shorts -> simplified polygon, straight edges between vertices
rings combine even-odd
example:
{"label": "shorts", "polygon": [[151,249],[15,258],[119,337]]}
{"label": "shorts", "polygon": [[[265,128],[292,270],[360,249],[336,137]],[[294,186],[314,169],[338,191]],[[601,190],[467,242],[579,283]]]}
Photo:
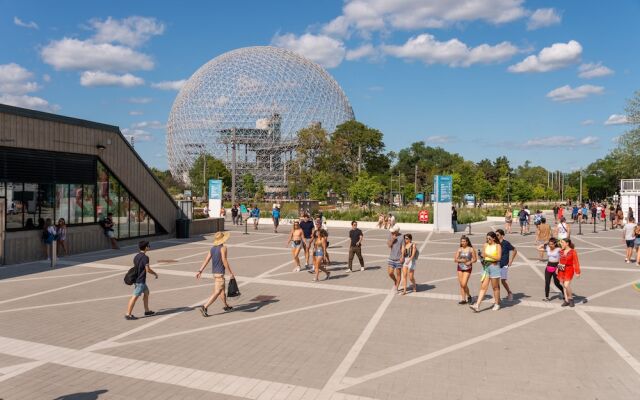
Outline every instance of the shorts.
{"label": "shorts", "polygon": [[489,277],[490,278],[501,278],[501,269],[498,264],[491,264],[488,269]]}
{"label": "shorts", "polygon": [[640,238],[636,238],[635,240],[634,247],[636,248],[640,248]]}
{"label": "shorts", "polygon": [[416,263],[415,259],[410,259],[412,260],[405,260],[404,264],[403,262],[403,267],[407,267],[408,269],[412,271],[416,269],[415,268]]}
{"label": "shorts", "polygon": [[138,297],[144,293],[145,292],[149,293],[148,292],[148,286],[144,283],[135,283],[134,286],[134,290],[133,295],[137,297]]}
{"label": "shorts", "polygon": [[106,236],[111,239],[115,237],[114,231],[110,230],[109,230],[105,232]]}
{"label": "shorts", "polygon": [[634,240],[626,240],[626,247],[629,248],[633,248],[635,245],[636,239],[632,239]]}
{"label": "shorts", "polygon": [[323,250],[315,250],[314,253],[314,257],[324,257],[324,254]]}
{"label": "shorts", "polygon": [[503,280],[507,280],[508,278],[508,266],[505,266],[500,268],[500,278]]}
{"label": "shorts", "polygon": [[216,293],[221,290],[223,293],[225,290],[225,279],[224,274],[214,274],[214,292],[216,292]]}
{"label": "shorts", "polygon": [[388,266],[393,267],[391,268],[397,269],[402,267],[402,262],[401,264],[399,260],[393,260],[389,259],[388,262]]}
{"label": "shorts", "polygon": [[544,240],[536,240],[536,242],[535,242],[537,246],[541,246],[545,244],[546,243],[548,242]]}
{"label": "shorts", "polygon": [[526,220],[519,220],[520,226],[523,227],[528,225],[528,221]]}
{"label": "shorts", "polygon": [[466,272],[471,273],[472,271],[472,267],[468,266],[461,267],[461,266],[459,263],[457,266],[457,271],[462,272]]}
{"label": "shorts", "polygon": [[293,249],[300,248],[304,245],[303,244],[301,240],[297,241],[293,240],[295,241],[292,241],[291,246]]}

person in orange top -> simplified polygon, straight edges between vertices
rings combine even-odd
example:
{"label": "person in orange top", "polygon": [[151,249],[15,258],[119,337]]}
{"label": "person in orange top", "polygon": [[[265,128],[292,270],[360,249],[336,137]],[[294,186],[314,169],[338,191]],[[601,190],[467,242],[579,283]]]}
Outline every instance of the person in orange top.
{"label": "person in orange top", "polygon": [[581,272],[578,256],[571,239],[567,238],[560,240],[562,250],[557,275],[564,288],[565,296],[565,300],[561,306],[565,307],[567,306],[574,307],[573,294],[570,286],[574,275],[579,277]]}

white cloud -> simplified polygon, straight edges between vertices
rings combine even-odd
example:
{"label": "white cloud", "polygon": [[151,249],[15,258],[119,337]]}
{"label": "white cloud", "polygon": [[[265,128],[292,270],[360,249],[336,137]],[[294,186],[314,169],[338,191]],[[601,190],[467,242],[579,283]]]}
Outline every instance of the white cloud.
{"label": "white cloud", "polygon": [[16,16],[15,15],[13,20],[15,25],[26,28],[33,29],[39,29],[39,27],[34,21],[26,22],[22,21],[21,19]]}
{"label": "white cloud", "polygon": [[578,138],[570,136],[564,136],[560,135],[558,136],[554,136],[540,137],[527,140],[521,147],[527,147],[531,146],[540,147],[556,147],[558,146],[571,147],[588,146],[596,144],[599,139],[594,136],[589,136],[582,138]]}
{"label": "white cloud", "polygon": [[628,119],[626,115],[614,114],[612,114],[604,123],[604,125],[618,125],[627,124],[629,123]]}
{"label": "white cloud", "polygon": [[379,0],[347,0],[343,10],[343,15],[347,22],[361,31],[381,30],[387,28],[410,30],[443,27],[461,21],[483,20],[495,24],[499,24],[513,21],[526,16],[527,12],[522,6],[524,0]]}
{"label": "white cloud", "polygon": [[112,86],[131,87],[143,85],[145,81],[141,78],[128,73],[122,75],[118,75],[99,71],[86,71],[81,74],[80,84],[85,87],[106,86]]}
{"label": "white cloud", "polygon": [[33,75],[31,72],[19,65],[14,63],[10,63],[8,64],[0,64],[0,93],[9,94],[15,94],[20,95],[36,91],[40,89],[39,85],[35,82],[30,80]]}
{"label": "white cloud", "polygon": [[149,141],[153,140],[153,136],[148,132],[144,130],[140,129],[135,129],[126,128],[122,129],[122,131],[123,135],[128,139],[135,138],[135,141]]}
{"label": "white cloud", "polygon": [[591,85],[582,85],[572,89],[569,85],[565,85],[549,92],[546,96],[547,97],[554,101],[565,102],[580,100],[594,94],[598,95],[604,93],[604,87]]}
{"label": "white cloud", "polygon": [[44,74],[42,77],[43,81],[46,82],[50,82],[51,80],[51,76],[48,74]]}
{"label": "white cloud", "polygon": [[38,110],[50,112],[55,112],[60,109],[59,105],[51,104],[46,100],[39,97],[26,95],[22,95],[0,94],[0,103],[6,104],[19,107]]}
{"label": "white cloud", "polygon": [[96,19],[91,20],[90,24],[96,32],[92,39],[96,43],[119,43],[131,47],[136,47],[141,45],[148,41],[151,37],[162,34],[165,28],[164,24],[153,18],[147,17],[133,16],[119,20],[109,17],[103,21]]}
{"label": "white cloud", "polygon": [[607,67],[603,66],[601,62],[597,63],[587,63],[580,65],[579,70],[579,78],[589,79],[606,76],[614,74],[614,71]]}
{"label": "white cloud", "polygon": [[162,90],[180,90],[182,87],[187,81],[186,79],[181,79],[183,80],[169,81],[163,81],[151,84],[151,87]]}
{"label": "white cloud", "polygon": [[340,37],[347,37],[349,34],[349,21],[343,16],[339,16],[334,19],[322,27],[321,32],[326,35]]}
{"label": "white cloud", "polygon": [[583,121],[582,120],[581,125],[586,126],[592,125],[596,122],[595,121],[591,119],[588,119]]}
{"label": "white cloud", "polygon": [[58,70],[71,70],[75,69],[86,70],[97,70],[125,72],[131,70],[151,70],[154,66],[154,62],[148,55],[138,52],[127,47],[105,43],[96,43],[70,38],[64,38],[60,40],[52,41],[41,50],[41,54],[43,61]]}
{"label": "white cloud", "polygon": [[455,138],[453,136],[445,135],[434,135],[426,138],[426,141],[427,145],[435,143],[438,144],[443,144],[452,142]]}
{"label": "white cloud", "polygon": [[427,64],[445,64],[451,66],[469,66],[473,64],[480,63],[486,64],[500,62],[505,60],[511,57],[518,52],[518,48],[508,42],[503,42],[493,46],[487,44],[483,44],[473,48],[469,48],[466,44],[457,39],[451,39],[445,42],[437,41],[433,35],[427,34],[422,34],[411,38],[401,46],[384,45],[382,48],[385,53],[401,58],[411,60],[419,60]]}
{"label": "white cloud", "polygon": [[579,61],[582,53],[582,47],[580,43],[574,40],[572,40],[567,43],[554,43],[551,47],[547,47],[541,50],[538,55],[532,55],[527,57],[521,62],[511,66],[508,69],[509,72],[517,73],[538,72],[546,72],[562,68],[575,63]]}
{"label": "white cloud", "polygon": [[537,9],[529,18],[527,25],[527,30],[533,30],[561,23],[561,16],[557,13],[555,9],[551,8],[543,8],[541,9]]}
{"label": "white cloud", "polygon": [[321,65],[326,68],[332,68],[337,66],[343,61],[346,51],[343,43],[340,41],[325,35],[315,35],[308,33],[299,36],[289,33],[290,34],[276,35],[271,42],[275,46],[285,48],[297,53]]}
{"label": "white cloud", "polygon": [[143,121],[135,123],[131,125],[131,128],[136,129],[163,129],[166,127],[165,126],[162,122],[155,120],[151,121]]}
{"label": "white cloud", "polygon": [[127,100],[129,103],[138,104],[146,104],[151,103],[153,99],[148,97],[132,97]]}
{"label": "white cloud", "polygon": [[346,53],[345,59],[351,61],[356,60],[367,57],[373,57],[376,53],[376,49],[370,44],[365,44],[355,49],[349,50]]}
{"label": "white cloud", "polygon": [[140,116],[144,114],[142,111],[134,110],[131,111],[130,110],[128,114],[131,116]]}

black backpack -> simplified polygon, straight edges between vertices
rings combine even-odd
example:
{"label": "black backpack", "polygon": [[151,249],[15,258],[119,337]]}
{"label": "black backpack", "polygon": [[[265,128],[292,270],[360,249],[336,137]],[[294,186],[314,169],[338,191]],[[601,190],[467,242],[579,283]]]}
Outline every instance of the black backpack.
{"label": "black backpack", "polygon": [[519,219],[523,221],[529,219],[527,218],[528,216],[525,210],[521,210],[519,213]]}
{"label": "black backpack", "polygon": [[138,270],[137,266],[133,266],[135,267],[130,268],[124,277],[124,283],[127,285],[133,285],[135,282],[138,276]]}

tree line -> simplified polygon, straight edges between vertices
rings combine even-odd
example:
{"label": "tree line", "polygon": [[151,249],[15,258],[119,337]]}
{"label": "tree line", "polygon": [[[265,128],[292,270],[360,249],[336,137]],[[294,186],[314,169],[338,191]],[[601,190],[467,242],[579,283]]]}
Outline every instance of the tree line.
{"label": "tree line", "polygon": [[[522,202],[534,200],[578,199],[580,173],[583,177],[582,198],[603,199],[611,196],[619,189],[619,179],[640,177],[640,91],[637,91],[625,109],[630,129],[618,139],[617,146],[602,158],[591,163],[582,171],[551,171],[527,161],[514,167],[506,156],[475,162],[437,146],[431,146],[423,141],[418,141],[396,152],[387,152],[383,140],[383,133],[358,121],[346,121],[330,133],[316,124],[299,131],[295,158],[286,163],[289,198],[306,197],[318,200],[326,200],[331,197],[363,204],[374,202],[384,204],[401,195],[404,202],[411,202],[418,192],[433,193],[433,176],[438,175],[453,175],[453,201],[462,202],[464,194],[474,194],[477,200],[485,202]],[[189,173],[193,193],[199,195],[206,190],[203,162],[206,162],[207,178],[221,178],[227,191],[231,184],[231,174],[222,161],[207,155],[198,157]],[[248,173],[238,178],[238,192],[241,197],[261,198],[264,194],[264,186]],[[167,171],[154,170],[160,181],[174,194],[182,191],[185,187]]]}

